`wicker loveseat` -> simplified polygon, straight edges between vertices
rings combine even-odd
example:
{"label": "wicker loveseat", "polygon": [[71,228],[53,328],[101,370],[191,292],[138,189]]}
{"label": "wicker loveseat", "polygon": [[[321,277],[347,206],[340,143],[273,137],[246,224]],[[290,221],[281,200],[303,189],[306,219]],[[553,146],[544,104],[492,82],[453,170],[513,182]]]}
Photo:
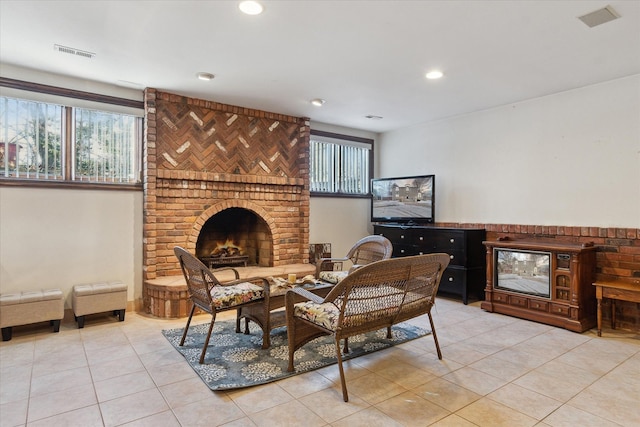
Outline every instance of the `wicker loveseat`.
{"label": "wicker loveseat", "polygon": [[[391,339],[391,325],[424,314],[428,315],[439,360],[442,357],[430,311],[434,304],[435,298],[442,275],[449,263],[449,254],[437,253],[377,261],[354,270],[334,287],[324,299],[300,287],[288,291],[285,297],[289,354],[289,372],[294,370],[294,352],[311,340],[323,335],[331,335],[335,336],[336,352],[340,373],[344,402],[348,399],[339,341],[345,340],[344,353],[348,353],[348,337],[387,327],[387,337]],[[298,302],[302,296],[306,301]]]}

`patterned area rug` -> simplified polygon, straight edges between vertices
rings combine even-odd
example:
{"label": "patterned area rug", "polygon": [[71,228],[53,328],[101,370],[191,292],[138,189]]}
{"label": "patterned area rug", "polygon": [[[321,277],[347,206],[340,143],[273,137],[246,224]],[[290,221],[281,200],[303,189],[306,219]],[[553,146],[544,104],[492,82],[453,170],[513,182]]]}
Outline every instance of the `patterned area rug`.
{"label": "patterned area rug", "polygon": [[[204,364],[198,362],[209,324],[191,325],[184,347],[178,346],[183,329],[162,330],[163,334],[174,347],[181,353],[210,389],[217,390],[240,388],[267,383],[337,363],[335,355],[335,345],[331,336],[321,337],[309,342],[295,353],[295,372],[287,372],[288,354],[286,327],[276,328],[271,333],[271,347],[265,350],[261,349],[262,339],[262,331],[251,321],[250,326],[250,334],[235,333],[235,321],[217,321],[214,326]],[[392,339],[386,339],[386,328],[349,338],[350,353],[343,356],[343,361],[430,334],[429,330],[423,329],[407,323],[392,326]]]}

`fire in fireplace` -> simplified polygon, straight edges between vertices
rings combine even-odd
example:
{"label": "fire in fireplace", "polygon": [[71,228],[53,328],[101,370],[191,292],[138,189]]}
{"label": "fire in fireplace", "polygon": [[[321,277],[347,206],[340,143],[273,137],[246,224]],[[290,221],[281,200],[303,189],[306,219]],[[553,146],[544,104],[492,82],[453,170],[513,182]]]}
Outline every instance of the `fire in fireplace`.
{"label": "fire in fireplace", "polygon": [[252,211],[241,208],[229,208],[217,213],[207,220],[200,231],[196,245],[196,256],[211,268],[236,265],[249,265],[272,266],[272,237],[268,226],[265,221]]}
{"label": "fire in fireplace", "polygon": [[245,255],[242,247],[236,245],[233,240],[227,239],[226,241],[217,243],[215,247],[209,255],[202,256],[200,259],[211,268],[223,266],[243,265],[246,266],[249,257]]}

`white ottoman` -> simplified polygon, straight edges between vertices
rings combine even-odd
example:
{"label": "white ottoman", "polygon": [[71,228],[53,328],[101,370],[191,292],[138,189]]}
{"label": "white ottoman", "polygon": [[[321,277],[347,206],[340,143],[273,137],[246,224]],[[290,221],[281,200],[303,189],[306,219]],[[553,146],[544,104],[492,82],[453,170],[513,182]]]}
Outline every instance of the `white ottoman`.
{"label": "white ottoman", "polygon": [[58,289],[50,289],[48,290],[25,291],[0,295],[0,325],[2,333],[2,340],[7,341],[11,339],[12,335],[12,326],[22,325],[48,321],[53,327],[53,332],[59,332],[60,325],[60,321],[64,316],[64,301],[62,292]]}
{"label": "white ottoman", "polygon": [[72,305],[75,317],[78,324],[78,328],[84,328],[84,315],[112,311],[114,315],[118,315],[120,321],[124,321],[127,302],[127,286],[121,282],[113,282],[107,283],[100,283],[77,285],[73,286]]}

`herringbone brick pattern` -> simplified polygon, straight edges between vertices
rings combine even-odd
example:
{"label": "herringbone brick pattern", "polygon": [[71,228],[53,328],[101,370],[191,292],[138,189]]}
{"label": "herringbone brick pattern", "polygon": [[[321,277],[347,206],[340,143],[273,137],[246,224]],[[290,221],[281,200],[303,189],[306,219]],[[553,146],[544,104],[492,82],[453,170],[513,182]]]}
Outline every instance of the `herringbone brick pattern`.
{"label": "herringbone brick pattern", "polygon": [[286,177],[298,177],[300,172],[300,145],[297,138],[299,130],[297,123],[290,122],[264,117],[253,117],[237,113],[212,110],[191,104],[164,102],[160,101],[157,106],[160,117],[157,142],[158,168],[255,175],[266,175]]}

